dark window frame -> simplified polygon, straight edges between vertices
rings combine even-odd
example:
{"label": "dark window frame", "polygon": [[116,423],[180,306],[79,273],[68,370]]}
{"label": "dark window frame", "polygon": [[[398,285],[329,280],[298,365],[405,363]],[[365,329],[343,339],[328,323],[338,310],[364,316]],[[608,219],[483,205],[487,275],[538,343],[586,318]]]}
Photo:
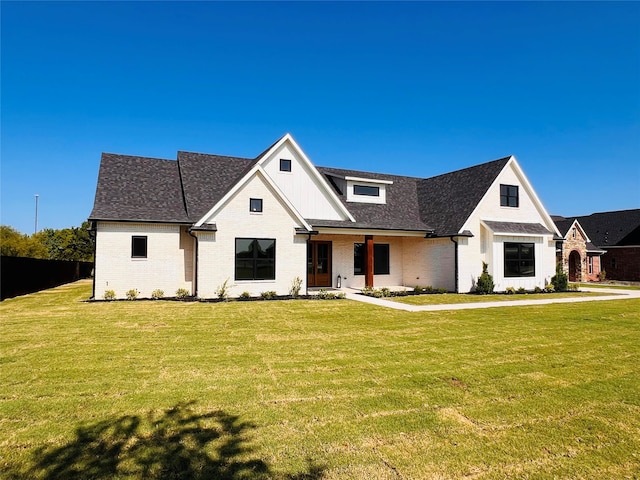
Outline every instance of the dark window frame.
{"label": "dark window frame", "polygon": [[357,184],[353,184],[353,194],[359,196],[380,197],[380,187],[378,186],[363,185]]}
{"label": "dark window frame", "polygon": [[289,159],[280,159],[279,170],[282,172],[291,172],[292,170],[292,161]]}
{"label": "dark window frame", "polygon": [[500,184],[500,206],[504,207],[517,208],[519,207],[519,185],[514,185]]}
{"label": "dark window frame", "polygon": [[[386,275],[390,274],[390,244],[374,243],[374,275]],[[358,276],[365,275],[366,269],[366,244],[361,242],[354,242],[354,268],[353,273]]]}
{"label": "dark window frame", "polygon": [[[504,265],[504,278],[511,278],[534,277],[536,268],[535,261],[535,244],[528,242],[505,242],[504,245],[503,255]],[[507,258],[509,248],[514,249],[512,248],[517,247],[517,255],[512,258]],[[530,255],[526,254],[530,251]]]}
{"label": "dark window frame", "polygon": [[136,235],[132,236],[131,247],[131,258],[148,258],[148,236],[140,236]]}
{"label": "dark window frame", "polygon": [[[252,281],[275,280],[276,276],[276,238],[258,238],[236,237],[235,242],[234,269],[234,277],[236,281]],[[238,257],[239,241],[248,241],[252,244],[251,257]],[[272,257],[264,256],[260,256],[261,250],[255,246],[259,246],[259,242],[271,242],[271,245],[264,249],[262,253],[267,253],[271,249],[272,253]],[[239,272],[249,267],[252,275],[239,275]],[[266,268],[271,271],[271,275],[260,275],[260,271],[265,271]]]}
{"label": "dark window frame", "polygon": [[[250,202],[249,209],[251,213],[262,213],[263,211],[263,199],[259,198],[250,198]],[[255,208],[254,205],[254,201],[255,203]]]}

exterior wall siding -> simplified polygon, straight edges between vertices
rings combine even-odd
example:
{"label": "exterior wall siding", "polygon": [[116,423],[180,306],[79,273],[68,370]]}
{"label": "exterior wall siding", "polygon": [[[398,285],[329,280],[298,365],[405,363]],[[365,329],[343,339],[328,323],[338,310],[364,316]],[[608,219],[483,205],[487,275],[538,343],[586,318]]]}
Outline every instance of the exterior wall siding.
{"label": "exterior wall siding", "polygon": [[[187,232],[188,227],[168,224],[152,224],[97,222],[96,244],[95,295],[97,299],[103,298],[105,290],[114,290],[117,298],[125,298],[127,290],[136,289],[139,293],[139,297],[144,298],[150,297],[152,292],[157,289],[163,289],[165,296],[173,296],[180,287],[192,292],[193,285],[193,268],[194,240]],[[147,258],[132,258],[131,253],[132,236],[147,236]]]}
{"label": "exterior wall siding", "polygon": [[610,280],[631,281],[640,281],[640,246],[616,247],[612,247],[606,246],[607,252],[601,257],[602,261],[602,269],[606,271],[606,279]]}
{"label": "exterior wall siding", "polygon": [[[202,298],[216,298],[216,289],[226,281],[230,287],[230,296],[237,296],[246,291],[254,297],[265,291],[275,291],[280,295],[288,294],[294,277],[303,278],[303,291],[306,287],[306,235],[295,235],[295,228],[301,226],[286,206],[281,202],[276,194],[260,175],[256,174],[247,184],[234,195],[212,221],[216,224],[217,232],[198,232],[198,296]],[[235,238],[267,238],[276,240],[276,274],[274,280],[235,280]],[[249,211],[250,198],[261,198],[263,202],[263,213],[253,213]]]}

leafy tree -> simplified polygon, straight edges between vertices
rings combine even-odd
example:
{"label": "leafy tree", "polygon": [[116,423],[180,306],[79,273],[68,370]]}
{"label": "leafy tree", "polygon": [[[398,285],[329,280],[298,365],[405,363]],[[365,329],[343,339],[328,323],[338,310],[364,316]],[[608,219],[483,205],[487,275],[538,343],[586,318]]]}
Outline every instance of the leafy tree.
{"label": "leafy tree", "polygon": [[2,225],[0,228],[0,251],[1,255],[6,256],[40,258],[48,258],[48,252],[45,246],[35,238],[19,232],[10,226]]}

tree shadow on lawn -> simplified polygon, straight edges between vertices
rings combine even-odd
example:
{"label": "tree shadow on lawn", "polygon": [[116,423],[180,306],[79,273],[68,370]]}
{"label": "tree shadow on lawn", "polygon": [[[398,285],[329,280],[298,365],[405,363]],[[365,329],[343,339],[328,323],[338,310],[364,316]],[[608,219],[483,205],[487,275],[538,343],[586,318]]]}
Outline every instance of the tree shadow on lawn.
{"label": "tree shadow on lawn", "polygon": [[35,452],[33,465],[10,473],[10,478],[42,478],[48,480],[121,478],[202,480],[207,479],[246,479],[279,478],[291,480],[322,479],[324,468],[308,461],[308,471],[287,475],[272,475],[268,466],[262,459],[249,459],[252,449],[248,444],[248,431],[256,427],[252,424],[240,421],[238,416],[230,415],[222,411],[196,415],[191,409],[191,403],[177,405],[160,415],[148,414],[145,418],[129,415],[76,428],[74,440],[62,446],[40,448]]}

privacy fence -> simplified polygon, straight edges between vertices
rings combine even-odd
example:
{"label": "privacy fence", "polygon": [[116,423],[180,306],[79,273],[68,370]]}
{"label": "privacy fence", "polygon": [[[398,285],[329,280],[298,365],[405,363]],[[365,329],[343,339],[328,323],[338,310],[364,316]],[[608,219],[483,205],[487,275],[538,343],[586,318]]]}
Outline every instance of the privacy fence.
{"label": "privacy fence", "polygon": [[90,277],[92,272],[93,262],[46,260],[29,258],[1,256],[0,261],[1,274],[0,279],[0,300],[38,291]]}

